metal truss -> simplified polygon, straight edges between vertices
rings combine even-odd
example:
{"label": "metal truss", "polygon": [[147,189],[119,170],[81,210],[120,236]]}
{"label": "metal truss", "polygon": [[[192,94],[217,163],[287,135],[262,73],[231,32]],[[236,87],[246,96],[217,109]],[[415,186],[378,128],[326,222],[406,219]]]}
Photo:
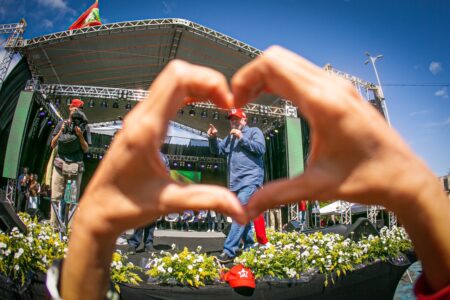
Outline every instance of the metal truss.
{"label": "metal truss", "polygon": [[[380,113],[388,122],[387,112],[384,99],[383,93],[381,88],[377,85],[364,80],[357,77],[344,72],[333,68],[329,63],[323,68],[331,74],[333,74],[348,80],[353,84],[358,91],[360,95],[370,102]],[[372,96],[368,95],[370,90],[373,94]]]}
{"label": "metal truss", "polygon": [[298,203],[293,203],[288,205],[288,222],[290,222],[292,220],[297,220],[298,218]]}
{"label": "metal truss", "polygon": [[0,25],[0,34],[10,34],[6,42],[5,47],[6,52],[0,64],[0,84],[3,83],[8,71],[9,67],[14,56],[17,52],[18,47],[23,46],[23,39],[22,37],[24,32],[27,25],[26,21],[23,18],[19,23],[11,24],[4,24]]}
{"label": "metal truss", "polygon": [[[199,157],[195,156],[177,155],[166,154],[167,158],[171,161],[180,161],[196,163],[197,162],[201,162],[214,164],[225,164],[226,160],[222,158],[208,157]],[[89,153],[99,155],[103,155],[107,152],[107,148],[99,147],[89,147]]]}
{"label": "metal truss", "polygon": [[368,206],[367,211],[367,218],[370,222],[376,226],[377,216],[379,212],[379,207],[376,205],[370,205],[372,206]]}
{"label": "metal truss", "polygon": [[[141,101],[148,97],[149,91],[139,90],[89,86],[70,85],[50,84],[40,84],[34,80],[31,80],[27,85],[27,89],[31,89],[39,92],[47,96],[51,96],[55,97],[62,96],[72,97],[74,96],[81,97],[107,99],[130,101]],[[257,115],[264,115],[274,117],[280,117],[284,116],[297,117],[297,109],[291,105],[289,101],[282,101],[284,107],[273,106],[269,106],[253,103],[248,104],[243,107],[243,110],[247,113]],[[192,105],[198,108],[221,110],[221,108],[219,108],[211,102],[209,101],[192,104]]]}
{"label": "metal truss", "polygon": [[140,30],[164,28],[179,28],[203,36],[220,44],[225,45],[233,49],[246,54],[251,57],[255,57],[261,54],[261,51],[247,44],[211,29],[188,20],[175,18],[170,18],[166,19],[154,19],[146,20],[130,21],[115,23],[83,28],[75,30],[70,30],[51,34],[38,37],[25,41],[24,47],[37,47],[40,45],[60,42],[71,39],[78,36],[89,35],[89,36],[98,35],[106,35],[110,32],[114,33],[136,31]]}
{"label": "metal truss", "polygon": [[219,164],[223,164],[225,163],[225,159],[221,158],[207,157],[187,156],[183,155],[172,155],[168,154],[166,155],[170,162],[171,161],[176,161],[195,162],[214,163]]}
{"label": "metal truss", "polygon": [[7,181],[6,192],[6,201],[9,202],[12,207],[15,207],[14,201],[15,197],[16,185],[16,179],[10,179],[10,177]]}
{"label": "metal truss", "polygon": [[342,207],[341,214],[341,224],[346,224],[344,225],[352,224],[352,218],[351,207],[351,203],[346,201],[341,200],[340,203],[341,209]]}
{"label": "metal truss", "polygon": [[359,78],[355,76],[333,68],[331,64],[328,64],[323,68],[327,71],[338,76],[348,80],[352,82],[356,87],[361,87],[367,90],[378,90],[378,86],[374,84]]}
{"label": "metal truss", "polygon": [[395,214],[393,212],[389,211],[388,214],[389,223],[389,227],[392,228],[393,226],[397,226],[397,218]]}

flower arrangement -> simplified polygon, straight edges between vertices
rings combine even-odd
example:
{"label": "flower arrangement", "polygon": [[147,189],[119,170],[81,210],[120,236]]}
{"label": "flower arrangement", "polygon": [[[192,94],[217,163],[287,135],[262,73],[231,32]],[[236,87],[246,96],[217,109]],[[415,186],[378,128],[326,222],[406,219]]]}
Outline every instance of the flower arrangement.
{"label": "flower arrangement", "polygon": [[[220,264],[216,261],[215,257],[209,256],[200,253],[202,246],[198,246],[195,252],[191,252],[186,248],[179,253],[172,254],[168,252],[161,251],[161,257],[157,257],[153,256],[150,260],[148,266],[151,268],[145,273],[150,276],[159,280],[164,283],[186,284],[197,287],[201,286],[205,286],[205,282],[214,282],[220,278],[219,269],[220,271]],[[175,245],[172,245],[172,249],[175,250]]]}
{"label": "flower arrangement", "polygon": [[67,250],[67,238],[65,235],[61,240],[58,234],[53,232],[49,225],[39,224],[36,219],[31,219],[29,215],[24,213],[19,213],[19,216],[27,227],[27,233],[23,234],[17,228],[13,228],[9,234],[0,232],[0,272],[14,281],[19,282],[23,285],[31,273],[39,271],[46,272],[49,266],[54,259],[62,258]]}
{"label": "flower arrangement", "polygon": [[[62,236],[61,240],[59,233],[55,233],[50,225],[38,223],[37,219],[32,219],[27,213],[19,213],[19,216],[27,228],[27,234],[22,234],[17,228],[13,228],[9,233],[0,232],[0,273],[23,285],[33,273],[40,272],[46,273],[53,260],[63,258],[67,250],[69,236]],[[142,280],[135,271],[141,269],[131,263],[125,263],[127,257],[118,250],[113,255],[111,266],[111,279],[115,284],[117,290],[118,288],[117,283],[128,283],[136,285]]]}
{"label": "flower arrangement", "polygon": [[402,252],[412,248],[411,242],[403,228],[393,227],[392,229],[384,228],[380,231],[380,236],[370,236],[357,242],[344,238],[337,234],[323,234],[319,232],[308,235],[295,233],[281,233],[268,231],[269,238],[273,245],[265,249],[251,249],[235,259],[235,263],[240,263],[252,269],[257,279],[271,278],[284,278],[301,280],[303,276],[308,276],[316,272],[325,274],[325,285],[328,285],[328,276],[334,282],[332,274],[334,271],[338,277],[342,274],[355,269],[359,266],[379,260],[385,261],[389,258],[399,256]]}
{"label": "flower arrangement", "polygon": [[131,262],[125,262],[128,258],[127,256],[122,254],[121,250],[117,250],[113,253],[111,265],[111,281],[115,283],[114,286],[117,291],[120,292],[120,286],[116,283],[126,283],[134,285],[138,285],[142,280],[136,272],[137,271],[141,270],[141,268],[135,265]]}

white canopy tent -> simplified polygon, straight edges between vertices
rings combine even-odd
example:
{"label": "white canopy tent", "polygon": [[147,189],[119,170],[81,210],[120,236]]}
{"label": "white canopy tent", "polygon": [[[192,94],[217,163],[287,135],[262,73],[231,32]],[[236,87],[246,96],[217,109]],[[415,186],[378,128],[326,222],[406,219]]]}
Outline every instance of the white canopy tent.
{"label": "white canopy tent", "polygon": [[[175,122],[170,122],[167,133],[165,141],[166,144],[172,144],[189,146],[193,146],[208,147],[208,138],[201,132],[183,125],[179,124]],[[91,133],[101,134],[108,135],[112,136],[118,130],[122,128],[122,123],[120,120],[115,122],[111,122],[98,124],[94,124],[90,125]]]}
{"label": "white canopy tent", "polygon": [[[328,205],[321,208],[320,209],[320,214],[323,215],[336,215],[341,214],[344,210],[343,202],[342,200],[338,200]],[[350,203],[351,211],[352,214],[362,213],[367,211],[367,206],[362,204],[354,203]]]}

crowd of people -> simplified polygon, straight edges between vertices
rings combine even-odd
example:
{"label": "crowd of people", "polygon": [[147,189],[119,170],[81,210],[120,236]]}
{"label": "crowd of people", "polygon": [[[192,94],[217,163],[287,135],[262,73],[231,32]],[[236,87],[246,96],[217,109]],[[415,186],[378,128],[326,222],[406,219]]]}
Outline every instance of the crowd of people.
{"label": "crowd of people", "polygon": [[15,204],[16,212],[31,212],[31,210],[39,210],[40,203],[44,197],[48,197],[50,194],[50,187],[47,185],[40,185],[39,180],[38,174],[30,173],[27,167],[23,167],[22,171],[17,180],[17,184],[16,188],[17,192],[16,202]]}

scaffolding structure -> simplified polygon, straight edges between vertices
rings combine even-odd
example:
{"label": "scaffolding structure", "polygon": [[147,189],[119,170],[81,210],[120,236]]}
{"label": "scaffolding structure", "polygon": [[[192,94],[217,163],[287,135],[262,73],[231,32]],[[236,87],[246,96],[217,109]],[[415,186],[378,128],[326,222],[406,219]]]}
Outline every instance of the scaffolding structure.
{"label": "scaffolding structure", "polygon": [[4,56],[0,64],[0,85],[2,84],[6,76],[11,63],[14,56],[18,51],[19,48],[23,46],[23,34],[26,28],[27,24],[25,20],[21,19],[19,23],[7,24],[0,24],[0,34],[10,34],[6,41],[6,43],[4,47],[6,51]]}

